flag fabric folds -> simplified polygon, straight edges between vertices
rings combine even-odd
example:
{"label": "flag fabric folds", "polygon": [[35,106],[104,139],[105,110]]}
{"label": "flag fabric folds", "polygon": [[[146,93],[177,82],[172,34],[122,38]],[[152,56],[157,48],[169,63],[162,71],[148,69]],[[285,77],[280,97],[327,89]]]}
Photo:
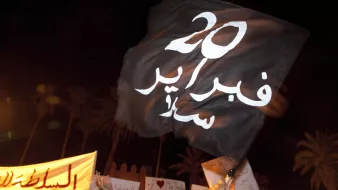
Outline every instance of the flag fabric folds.
{"label": "flag fabric folds", "polygon": [[259,109],[269,105],[273,97],[277,92],[308,36],[308,32],[297,26],[270,16],[255,11],[222,1],[214,0],[194,0],[164,1],[151,9],[148,22],[148,32],[144,39],[136,46],[128,50],[126,54],[118,85],[118,108],[116,117],[117,121],[144,137],[153,137],[172,132],[178,137],[184,137],[188,139],[190,144],[215,156],[230,156],[239,161],[243,159],[264,122],[265,114]]}

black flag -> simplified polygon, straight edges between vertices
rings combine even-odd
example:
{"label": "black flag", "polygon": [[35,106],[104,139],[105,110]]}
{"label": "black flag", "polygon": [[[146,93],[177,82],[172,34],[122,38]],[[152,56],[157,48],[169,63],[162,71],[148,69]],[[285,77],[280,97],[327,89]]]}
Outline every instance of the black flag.
{"label": "black flag", "polygon": [[144,137],[155,137],[173,131],[177,137],[186,137],[192,145],[205,151],[215,156],[230,156],[239,161],[243,159],[253,141],[263,124],[265,115],[260,109],[270,105],[273,95],[277,92],[297,55],[308,36],[307,31],[292,24],[258,12],[225,2],[214,0],[183,0],[179,1],[165,1],[152,9],[149,17],[148,32],[146,36],[139,45],[130,49],[126,54],[119,81],[118,91],[119,96],[116,120]]}

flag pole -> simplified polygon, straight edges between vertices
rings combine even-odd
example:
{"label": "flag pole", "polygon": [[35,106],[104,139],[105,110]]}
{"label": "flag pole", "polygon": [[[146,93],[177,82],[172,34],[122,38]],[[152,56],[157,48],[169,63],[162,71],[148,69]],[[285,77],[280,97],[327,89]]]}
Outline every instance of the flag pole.
{"label": "flag pole", "polygon": [[160,138],[160,141],[159,148],[157,161],[156,170],[155,177],[158,177],[159,170],[161,157],[162,151],[163,138],[163,134]]}

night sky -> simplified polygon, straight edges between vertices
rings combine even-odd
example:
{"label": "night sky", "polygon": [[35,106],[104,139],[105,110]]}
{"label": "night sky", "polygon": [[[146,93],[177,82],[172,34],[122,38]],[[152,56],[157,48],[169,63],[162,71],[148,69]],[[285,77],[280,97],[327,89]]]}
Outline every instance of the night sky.
{"label": "night sky", "polygon": [[[14,97],[19,100],[26,100],[34,92],[36,84],[43,83],[53,83],[59,88],[78,85],[97,91],[116,84],[125,51],[139,42],[146,33],[146,23],[149,7],[156,4],[160,0],[126,1],[119,0],[113,1],[104,0],[44,1],[25,0],[19,1],[12,0],[0,2],[0,89],[5,89]],[[271,182],[271,189],[309,189],[309,180],[305,177],[299,177],[298,173],[292,174],[293,157],[297,150],[294,145],[303,137],[304,132],[313,133],[315,129],[337,132],[338,116],[337,106],[338,100],[337,87],[338,69],[336,57],[338,28],[333,4],[328,1],[294,1],[240,0],[233,3],[259,11],[293,23],[302,26],[310,31],[310,36],[287,78],[285,83],[288,88],[287,97],[291,106],[283,119],[267,119],[266,123],[249,154],[249,159],[254,170],[268,176]],[[58,159],[64,131],[51,132],[42,127],[34,141],[35,145],[47,140],[51,142],[33,151],[36,155],[30,155],[27,162],[37,162]],[[26,139],[0,145],[0,165],[12,165],[17,163],[22,151],[23,143]],[[181,140],[177,141],[170,137],[164,145],[163,167],[172,164],[172,160],[179,161],[175,155],[183,150],[186,142]],[[109,140],[100,138],[99,133],[89,141],[87,151],[99,149],[98,169],[102,169],[110,147]],[[144,160],[148,160],[150,165],[156,163],[156,158],[148,159],[144,156],[135,159],[143,153],[134,151],[131,155],[122,155],[115,158],[119,162],[124,161],[141,165]],[[82,137],[75,131],[72,135],[70,152],[78,148]],[[55,149],[54,153],[46,154],[42,148]],[[156,150],[156,143],[159,139],[150,139],[153,145],[152,149]],[[151,157],[156,156],[156,151],[147,151]],[[134,144],[143,145],[140,140],[135,140]],[[31,113],[25,113],[25,118],[30,117]],[[65,118],[65,114],[59,113],[60,118]],[[46,122],[56,118],[46,118]],[[132,146],[125,144],[125,149]],[[43,156],[39,158],[39,151]]]}

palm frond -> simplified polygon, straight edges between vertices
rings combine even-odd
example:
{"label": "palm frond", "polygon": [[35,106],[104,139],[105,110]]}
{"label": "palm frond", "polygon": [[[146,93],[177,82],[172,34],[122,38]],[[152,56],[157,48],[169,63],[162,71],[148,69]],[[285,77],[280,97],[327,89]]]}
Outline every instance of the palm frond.
{"label": "palm frond", "polygon": [[321,182],[320,177],[318,171],[319,170],[315,170],[315,171],[312,175],[310,180],[311,188],[312,189],[319,190]]}
{"label": "palm frond", "polygon": [[184,169],[179,170],[176,174],[176,176],[178,176],[184,173],[188,173],[191,171]]}
{"label": "palm frond", "polygon": [[183,163],[178,163],[174,164],[168,167],[171,169],[172,169],[183,170],[181,169],[189,170],[189,166]]}
{"label": "palm frond", "polygon": [[310,151],[305,150],[303,151],[302,151],[298,153],[297,154],[295,157],[295,162],[299,162],[304,159],[314,158],[312,157],[316,156],[316,154]]}
{"label": "palm frond", "polygon": [[322,183],[327,189],[329,184],[331,184],[330,180],[334,179],[337,172],[334,168],[334,164],[338,163],[338,154],[334,148],[338,140],[338,133],[330,134],[327,132],[322,133],[317,130],[314,137],[305,132],[306,141],[301,141],[297,143],[297,146],[302,146],[308,149],[307,150],[303,150],[296,154],[294,159],[295,163],[293,170],[294,171],[301,169],[300,174],[303,175],[308,172],[314,167],[314,171],[311,177],[310,183],[311,185],[311,189],[319,190]]}
{"label": "palm frond", "polygon": [[318,170],[319,176],[321,180],[321,181],[326,188],[328,187],[328,185],[330,177],[327,171],[325,171],[327,170],[323,168]]}
{"label": "palm frond", "polygon": [[293,167],[292,171],[294,172],[298,170],[303,166],[306,164],[303,162],[296,162],[294,166]]}
{"label": "palm frond", "polygon": [[186,147],[186,152],[189,158],[193,158],[194,156],[191,149],[188,147]]}
{"label": "palm frond", "polygon": [[311,150],[316,154],[318,155],[320,154],[320,150],[313,146],[313,145],[306,141],[300,141],[297,143],[297,147],[303,146]]}
{"label": "palm frond", "polygon": [[193,165],[193,161],[189,158],[181,154],[178,154],[176,155],[184,159],[184,163],[185,162],[190,165]]}
{"label": "palm frond", "polygon": [[177,175],[180,175],[184,173],[190,173],[190,175],[197,175],[202,172],[202,168],[201,166],[202,162],[204,162],[207,157],[205,153],[202,151],[196,148],[192,147],[186,147],[186,155],[179,154],[177,155],[183,159],[183,162],[178,163],[174,164],[169,167],[170,169],[174,169],[178,170]]}
{"label": "palm frond", "polygon": [[305,136],[308,140],[309,144],[312,144],[310,145],[316,149],[316,150],[320,150],[319,142],[309,134],[307,133],[304,134]]}
{"label": "palm frond", "polygon": [[137,135],[134,132],[130,131],[127,127],[116,125],[118,124],[115,124],[112,131],[112,137],[115,138],[118,136],[119,136],[119,140],[126,141],[130,141],[134,139]]}
{"label": "palm frond", "polygon": [[303,175],[310,171],[314,166],[315,165],[309,164],[306,165],[306,163],[300,172],[300,175]]}

